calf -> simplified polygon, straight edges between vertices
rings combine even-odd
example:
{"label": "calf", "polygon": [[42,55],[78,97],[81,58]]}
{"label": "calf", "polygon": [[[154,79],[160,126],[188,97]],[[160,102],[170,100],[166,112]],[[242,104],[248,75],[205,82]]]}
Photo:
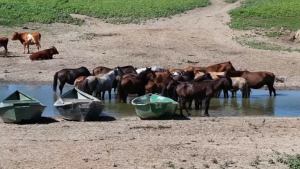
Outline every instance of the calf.
{"label": "calf", "polygon": [[2,45],[5,49],[5,51],[4,56],[7,57],[7,53],[8,51],[7,46],[8,42],[8,38],[4,37],[0,37],[0,47],[2,47]]}
{"label": "calf", "polygon": [[41,51],[37,51],[39,52],[34,53],[28,57],[32,60],[42,60],[53,59],[53,55],[55,54],[59,54],[59,53],[55,47],[51,47],[50,49],[46,49]]}
{"label": "calf", "polygon": [[25,49],[27,45],[28,52],[29,54],[29,45],[34,45],[35,43],[39,52],[39,48],[41,48],[40,42],[41,38],[41,34],[39,32],[35,32],[29,33],[28,32],[22,33],[15,32],[12,36],[12,40],[20,40],[21,44],[23,44],[24,48],[23,54],[24,52],[25,54]]}

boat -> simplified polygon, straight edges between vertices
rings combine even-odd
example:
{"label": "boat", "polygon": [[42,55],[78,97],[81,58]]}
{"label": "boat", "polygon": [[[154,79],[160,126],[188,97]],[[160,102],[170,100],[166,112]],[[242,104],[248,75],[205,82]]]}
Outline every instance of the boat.
{"label": "boat", "polygon": [[99,115],[100,115],[104,107],[101,103],[101,101],[95,97],[83,92],[76,88],[73,88],[60,96],[58,100],[54,103],[54,105],[62,117],[67,120],[78,121],[91,121],[99,119]]}
{"label": "boat", "polygon": [[8,123],[17,123],[29,121],[38,121],[42,114],[46,106],[42,104],[37,100],[17,90],[11,94],[0,103],[0,114],[3,121],[3,122]]}
{"label": "boat", "polygon": [[174,114],[179,103],[167,97],[162,96],[154,94],[147,94],[136,98],[132,100],[132,105],[136,106],[135,107],[136,114],[142,119],[166,119],[172,117]]}

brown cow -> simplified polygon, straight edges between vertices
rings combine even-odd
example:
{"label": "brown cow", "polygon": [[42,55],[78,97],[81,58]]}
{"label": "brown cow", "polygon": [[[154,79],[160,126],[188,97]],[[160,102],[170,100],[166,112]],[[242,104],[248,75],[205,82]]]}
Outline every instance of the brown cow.
{"label": "brown cow", "polygon": [[225,62],[213,65],[206,67],[198,67],[190,66],[183,69],[185,71],[194,71],[195,75],[198,71],[204,71],[217,72],[234,71],[235,69],[230,61],[226,62]]}
{"label": "brown cow", "polygon": [[225,74],[231,77],[243,77],[248,82],[248,86],[253,89],[258,89],[264,86],[265,85],[267,85],[269,90],[269,95],[272,96],[272,91],[275,97],[276,95],[276,91],[274,87],[275,77],[275,76],[273,73],[265,71],[256,72],[242,71],[229,71]]}
{"label": "brown cow", "polygon": [[59,54],[59,53],[55,47],[51,47],[50,49],[46,49],[41,51],[39,51],[35,53],[34,53],[28,57],[32,60],[44,60],[53,59],[53,55],[58,54]]}
{"label": "brown cow", "polygon": [[34,45],[35,43],[39,52],[39,48],[41,48],[40,42],[41,40],[41,34],[39,32],[35,32],[29,33],[28,32],[22,33],[15,32],[12,36],[12,40],[20,40],[21,44],[23,44],[24,48],[23,54],[24,52],[25,54],[25,49],[27,45],[28,52],[29,54],[29,45]]}
{"label": "brown cow", "polygon": [[106,74],[112,70],[114,69],[112,69],[107,67],[101,66],[94,68],[92,72],[93,77],[94,76],[98,76],[96,75],[102,74],[102,75]]}
{"label": "brown cow", "polygon": [[147,85],[145,87],[145,91],[146,95],[148,93],[156,93],[160,94],[161,93],[164,86],[164,83],[157,83],[152,80],[149,80]]}
{"label": "brown cow", "polygon": [[8,38],[4,37],[0,37],[0,47],[2,47],[2,45],[5,49],[5,51],[4,56],[7,57],[7,53],[8,51],[7,46],[8,42]]}

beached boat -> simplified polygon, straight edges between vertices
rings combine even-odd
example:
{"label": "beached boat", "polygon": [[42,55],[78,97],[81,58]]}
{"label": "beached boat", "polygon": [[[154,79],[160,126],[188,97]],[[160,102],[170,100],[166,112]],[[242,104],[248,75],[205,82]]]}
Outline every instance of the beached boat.
{"label": "beached boat", "polygon": [[6,98],[0,103],[0,114],[2,118],[3,121],[7,123],[17,123],[25,121],[37,121],[41,116],[46,106],[43,105],[37,100],[17,90],[14,92]]}
{"label": "beached boat", "polygon": [[97,120],[102,111],[104,107],[101,103],[102,102],[98,99],[88,94],[83,92],[76,88],[74,88],[61,95],[60,97],[54,104],[60,114],[64,119],[78,121],[88,121]]}
{"label": "beached boat", "polygon": [[136,114],[142,119],[162,119],[169,118],[174,115],[175,112],[178,104],[179,103],[169,98],[154,94],[147,94],[136,98],[132,100],[132,103],[135,107]]}

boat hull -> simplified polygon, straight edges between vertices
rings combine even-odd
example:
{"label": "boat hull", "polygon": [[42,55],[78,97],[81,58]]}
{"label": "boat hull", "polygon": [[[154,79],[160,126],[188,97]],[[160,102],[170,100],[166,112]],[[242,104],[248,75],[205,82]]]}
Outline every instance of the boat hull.
{"label": "boat hull", "polygon": [[100,103],[102,102],[90,102],[86,103],[77,103],[66,105],[60,106],[56,106],[57,109],[60,114],[63,118],[67,120],[78,121],[90,121],[97,120],[102,111],[104,106]]}
{"label": "boat hull", "polygon": [[42,114],[46,106],[38,105],[32,105],[28,106],[9,106],[0,108],[1,115],[3,122],[8,123],[18,123],[22,122],[27,121],[33,122],[38,121]]}
{"label": "boat hull", "polygon": [[178,103],[169,98],[164,97],[157,95],[143,95],[145,96],[138,97],[133,100],[132,99],[132,103],[135,107],[136,114],[142,119],[165,119],[169,118],[173,116],[176,110]]}
{"label": "boat hull", "polygon": [[6,123],[11,123],[30,122],[34,122],[38,121],[46,107],[37,100],[17,90],[11,94],[0,103],[0,113],[2,120]]}

